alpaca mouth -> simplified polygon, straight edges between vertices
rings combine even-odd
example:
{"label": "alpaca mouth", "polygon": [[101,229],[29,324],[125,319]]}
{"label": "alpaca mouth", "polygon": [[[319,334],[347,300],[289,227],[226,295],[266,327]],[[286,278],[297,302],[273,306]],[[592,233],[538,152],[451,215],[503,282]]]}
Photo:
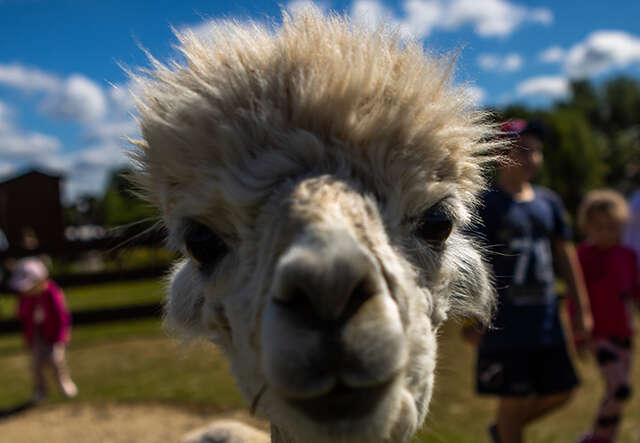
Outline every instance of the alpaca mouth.
{"label": "alpaca mouth", "polygon": [[392,383],[389,382],[378,386],[366,388],[352,388],[340,383],[327,393],[317,397],[301,399],[287,399],[288,403],[301,412],[314,420],[325,421],[357,419],[366,416],[376,409],[376,408],[388,392]]}

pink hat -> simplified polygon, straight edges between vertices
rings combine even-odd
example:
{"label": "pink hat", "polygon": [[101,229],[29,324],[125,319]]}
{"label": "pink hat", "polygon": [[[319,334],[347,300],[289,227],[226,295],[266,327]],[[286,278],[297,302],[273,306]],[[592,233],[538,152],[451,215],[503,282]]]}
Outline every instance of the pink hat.
{"label": "pink hat", "polygon": [[16,264],[13,270],[12,275],[8,282],[9,287],[16,291],[21,292],[27,291],[48,278],[48,271],[46,267],[40,259],[34,257],[30,257],[19,260]]}

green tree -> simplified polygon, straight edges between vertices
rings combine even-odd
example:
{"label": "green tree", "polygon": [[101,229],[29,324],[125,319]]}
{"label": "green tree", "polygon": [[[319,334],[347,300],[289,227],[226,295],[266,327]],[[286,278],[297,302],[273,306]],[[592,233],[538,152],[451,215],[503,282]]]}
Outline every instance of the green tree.
{"label": "green tree", "polygon": [[101,208],[103,212],[106,225],[110,227],[120,227],[135,224],[139,225],[141,229],[146,229],[156,221],[158,216],[158,212],[146,202],[135,195],[133,187],[127,178],[129,171],[127,168],[113,171],[109,177],[107,187],[101,202]]}
{"label": "green tree", "polygon": [[562,108],[573,109],[579,111],[587,120],[593,128],[601,128],[603,124],[603,103],[597,90],[588,80],[576,80],[570,83],[571,96],[570,100],[564,105],[558,105]]}
{"label": "green tree", "polygon": [[606,125],[603,129],[611,134],[634,126],[640,124],[640,84],[636,81],[627,77],[619,77],[609,81],[604,85],[603,100],[607,118]]}
{"label": "green tree", "polygon": [[543,116],[549,130],[546,137],[544,154],[545,158],[543,169],[537,181],[559,193],[568,209],[573,215],[586,191],[598,187],[602,187],[605,183],[605,178],[609,168],[605,160],[607,149],[607,139],[593,132],[585,115],[577,109],[557,109]]}
{"label": "green tree", "polygon": [[610,137],[610,147],[605,160],[609,167],[609,171],[606,181],[608,186],[616,188],[623,192],[629,192],[640,186],[640,120],[637,125],[624,129],[619,130]]}

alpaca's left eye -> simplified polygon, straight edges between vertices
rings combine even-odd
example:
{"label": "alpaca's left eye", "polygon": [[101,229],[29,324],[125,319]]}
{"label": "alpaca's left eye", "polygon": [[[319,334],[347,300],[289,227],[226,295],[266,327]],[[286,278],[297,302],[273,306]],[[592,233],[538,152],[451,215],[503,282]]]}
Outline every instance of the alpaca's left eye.
{"label": "alpaca's left eye", "polygon": [[445,242],[451,233],[453,228],[453,222],[450,215],[441,208],[442,207],[437,206],[426,211],[417,221],[415,231],[415,235],[424,241],[434,246],[439,247]]}
{"label": "alpaca's left eye", "polygon": [[204,224],[191,220],[186,229],[184,240],[187,251],[192,258],[201,265],[213,265],[219,261],[228,251],[228,247],[214,231]]}

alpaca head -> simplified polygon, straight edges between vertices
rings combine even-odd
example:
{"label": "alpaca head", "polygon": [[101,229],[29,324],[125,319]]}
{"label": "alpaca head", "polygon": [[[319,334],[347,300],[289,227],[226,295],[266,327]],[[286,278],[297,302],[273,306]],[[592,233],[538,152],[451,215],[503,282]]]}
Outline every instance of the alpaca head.
{"label": "alpaca head", "polygon": [[399,41],[388,31],[369,32],[336,17],[327,18],[312,10],[292,18],[285,15],[282,27],[273,30],[230,24],[213,27],[207,42],[191,34],[179,35],[186,62],[166,67],[157,62],[140,81],[139,113],[143,138],[132,155],[138,166],[135,180],[163,213],[171,244],[184,252],[185,258],[173,269],[165,321],[180,334],[211,339],[226,353],[244,397],[273,422],[275,434],[289,441],[395,442],[408,440],[424,420],[433,388],[437,328],[450,313],[489,318],[492,294],[483,262],[464,229],[472,219],[476,193],[483,187],[482,169],[492,147],[492,125],[470,107],[467,93],[450,85],[448,61],[427,57],[418,45]]}

